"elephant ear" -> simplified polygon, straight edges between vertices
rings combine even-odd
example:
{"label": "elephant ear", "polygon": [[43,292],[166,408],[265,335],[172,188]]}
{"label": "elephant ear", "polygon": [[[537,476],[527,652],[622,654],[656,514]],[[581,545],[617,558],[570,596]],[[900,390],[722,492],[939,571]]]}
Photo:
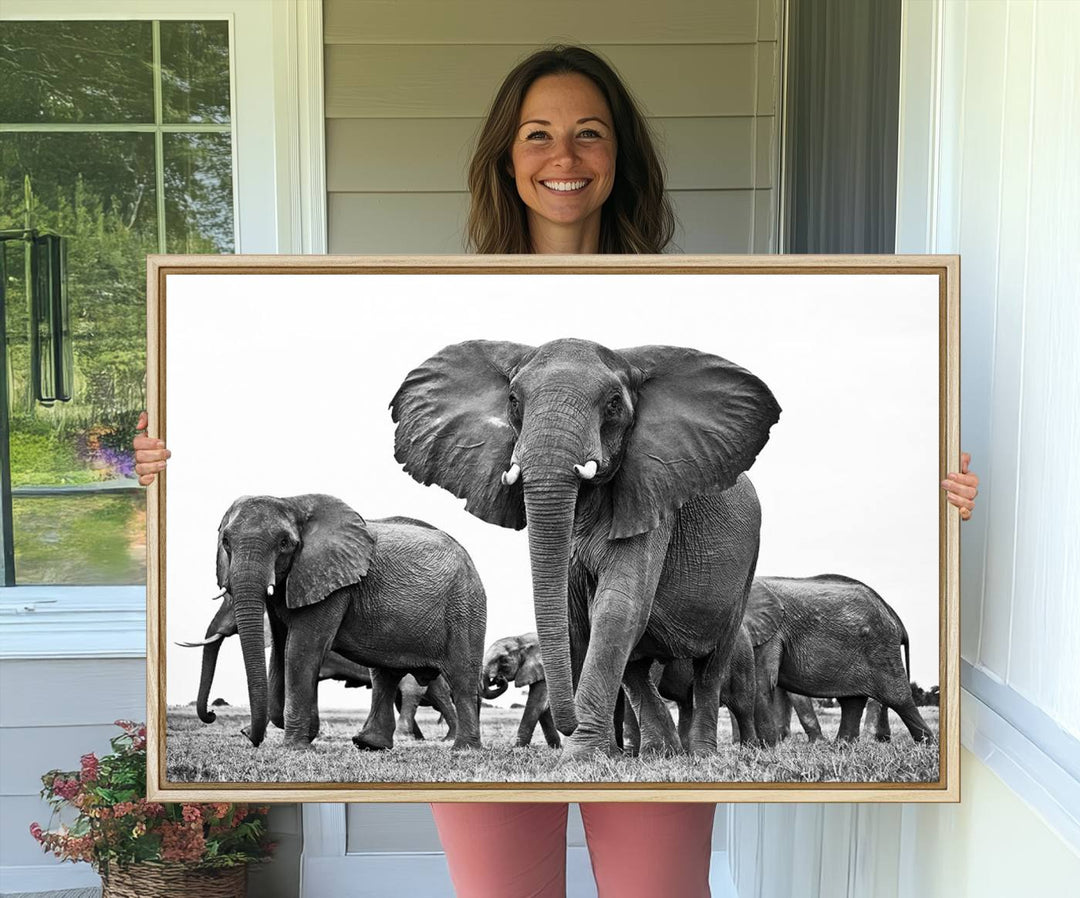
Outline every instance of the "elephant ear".
{"label": "elephant ear", "polygon": [[720,357],[680,347],[648,346],[619,351],[631,365],[637,393],[634,423],[627,442],[623,461],[614,479],[613,517],[609,536],[616,540],[652,530],[694,497],[714,488],[727,489],[750,467],[768,439],[770,427],[779,419],[780,407],[766,385],[748,371]]}
{"label": "elephant ear", "polygon": [[229,566],[228,555],[222,544],[222,535],[225,528],[232,517],[238,505],[251,497],[246,495],[234,500],[219,523],[217,543],[216,572],[218,586],[224,589],[227,585]]}
{"label": "elephant ear", "polygon": [[744,615],[743,622],[754,648],[762,645],[774,635],[784,617],[785,611],[778,593],[763,580],[755,579],[752,585],[748,602]]}
{"label": "elephant ear", "polygon": [[540,652],[539,640],[535,639],[531,642],[525,643],[522,647],[522,662],[519,666],[515,680],[515,687],[522,687],[542,681],[546,678]]}
{"label": "elephant ear", "polygon": [[409,373],[390,403],[395,429],[395,458],[413,478],[425,485],[436,484],[466,501],[466,510],[487,522],[514,529],[525,528],[524,496],[521,479],[511,486],[503,486],[500,476],[509,468],[517,434],[508,419],[509,383],[522,359],[534,350],[530,347],[510,342],[471,341],[448,346]]}
{"label": "elephant ear", "polygon": [[286,585],[286,603],[288,608],[294,609],[318,603],[337,590],[360,582],[367,573],[374,555],[375,539],[361,516],[341,500],[329,495],[309,494],[284,500],[293,506],[297,514],[301,543],[294,553]]}

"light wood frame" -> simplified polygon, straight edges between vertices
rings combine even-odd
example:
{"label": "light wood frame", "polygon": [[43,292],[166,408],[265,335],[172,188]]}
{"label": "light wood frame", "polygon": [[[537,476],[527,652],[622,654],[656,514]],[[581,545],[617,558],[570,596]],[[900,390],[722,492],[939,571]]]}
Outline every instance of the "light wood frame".
{"label": "light wood frame", "polygon": [[[959,513],[941,497],[939,504],[939,565],[940,779],[929,783],[697,783],[489,784],[313,783],[309,784],[177,783],[165,779],[165,597],[164,592],[166,475],[160,475],[149,490],[147,514],[147,653],[148,797],[155,800],[186,801],[223,800],[268,802],[323,801],[401,802],[406,801],[657,801],[761,802],[784,801],[845,802],[882,801],[917,802],[955,802],[960,800]],[[939,474],[956,469],[960,454],[959,379],[959,257],[954,255],[858,256],[260,256],[149,255],[147,272],[148,386],[149,435],[166,438],[165,331],[166,286],[169,274],[292,274],[403,273],[441,275],[491,273],[588,274],[919,274],[939,277]]]}

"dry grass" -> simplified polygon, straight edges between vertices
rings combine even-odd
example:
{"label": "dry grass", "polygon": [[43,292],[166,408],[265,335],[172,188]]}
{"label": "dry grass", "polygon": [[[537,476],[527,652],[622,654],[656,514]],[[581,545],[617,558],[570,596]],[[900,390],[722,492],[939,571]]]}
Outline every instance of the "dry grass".
{"label": "dry grass", "polygon": [[[513,747],[520,710],[485,709],[481,716],[483,749],[455,752],[442,739],[445,729],[431,709],[421,709],[416,718],[428,740],[397,740],[390,752],[359,752],[350,740],[362,723],[353,712],[323,711],[321,733],[309,752],[285,751],[282,732],[271,727],[263,744],[256,750],[239,731],[248,720],[245,708],[218,709],[218,720],[210,726],[201,723],[190,707],[169,708],[166,744],[168,780],[177,782],[685,782],[922,782],[938,780],[938,740],[915,745],[899,720],[893,715],[893,741],[884,744],[866,738],[852,745],[838,745],[830,741],[810,745],[801,731],[776,747],[760,749],[732,745],[726,714],[721,714],[719,751],[711,757],[690,756],[635,758],[598,757],[560,764],[560,752],[548,749],[538,728],[530,748]],[[832,740],[839,726],[838,708],[818,711],[823,733]],[[931,730],[938,731],[937,708],[923,708],[922,714]]]}

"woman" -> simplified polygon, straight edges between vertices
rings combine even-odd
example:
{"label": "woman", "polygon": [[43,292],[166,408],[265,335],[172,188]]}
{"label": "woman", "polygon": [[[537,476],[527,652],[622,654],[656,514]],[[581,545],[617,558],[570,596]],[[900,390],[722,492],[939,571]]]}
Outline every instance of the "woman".
{"label": "woman", "polygon": [[[660,253],[670,244],[675,222],[663,186],[663,173],[642,114],[614,71],[594,53],[579,47],[557,47],[532,54],[506,77],[489,111],[467,176],[472,201],[468,224],[469,247],[478,253]],[[431,805],[458,895],[463,896],[564,896],[566,803],[442,803]],[[582,804],[581,809],[599,895],[707,897],[714,805],[710,803]],[[962,470],[941,484],[965,521],[970,516],[979,480],[967,472],[968,456],[964,454]],[[170,455],[162,442],[139,436],[134,443],[140,483],[150,483]]]}

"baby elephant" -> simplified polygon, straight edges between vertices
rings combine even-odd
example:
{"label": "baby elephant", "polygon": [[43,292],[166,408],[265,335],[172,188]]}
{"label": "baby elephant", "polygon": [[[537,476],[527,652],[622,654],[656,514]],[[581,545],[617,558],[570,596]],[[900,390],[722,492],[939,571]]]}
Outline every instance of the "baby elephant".
{"label": "baby elephant", "polygon": [[503,695],[512,679],[517,687],[529,686],[529,693],[518,731],[516,746],[529,745],[538,721],[551,748],[560,748],[561,741],[548,704],[548,693],[538,637],[534,632],[497,640],[486,650],[483,661],[483,682],[481,694],[484,699],[493,699]]}

